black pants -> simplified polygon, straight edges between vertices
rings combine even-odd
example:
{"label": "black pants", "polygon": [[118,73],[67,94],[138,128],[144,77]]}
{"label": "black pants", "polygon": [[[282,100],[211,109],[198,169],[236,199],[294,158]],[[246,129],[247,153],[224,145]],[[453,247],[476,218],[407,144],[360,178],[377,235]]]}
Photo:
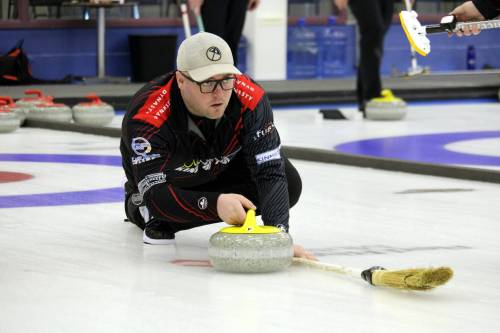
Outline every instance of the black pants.
{"label": "black pants", "polygon": [[366,102],[372,98],[379,97],[382,89],[380,70],[383,52],[384,37],[391,23],[394,9],[394,0],[350,0],[349,3],[350,8],[357,21],[360,35],[360,56],[357,73],[357,99],[360,110],[364,111]]}
{"label": "black pants", "polygon": [[[259,199],[256,184],[252,179],[251,175],[244,158],[243,154],[238,154],[238,156],[231,162],[226,170],[214,181],[194,187],[188,189],[195,191],[211,191],[216,192],[241,194],[250,200],[259,208]],[[298,172],[288,159],[284,156],[285,168],[285,172],[288,185],[289,203],[290,207],[294,206],[298,201],[302,190],[302,184],[300,176]],[[128,219],[142,229],[144,229],[145,225],[144,221],[139,211],[139,207],[133,203],[133,196],[126,183],[126,188],[125,211]],[[177,222],[164,221],[174,233],[178,231],[185,230],[205,225],[208,222],[175,223]],[[258,208],[256,214],[260,214]]]}
{"label": "black pants", "polygon": [[248,0],[205,0],[201,8],[201,13],[206,31],[217,35],[224,39],[230,47],[234,58],[235,65],[237,65],[237,54],[238,46],[241,36],[245,20],[248,3]]}

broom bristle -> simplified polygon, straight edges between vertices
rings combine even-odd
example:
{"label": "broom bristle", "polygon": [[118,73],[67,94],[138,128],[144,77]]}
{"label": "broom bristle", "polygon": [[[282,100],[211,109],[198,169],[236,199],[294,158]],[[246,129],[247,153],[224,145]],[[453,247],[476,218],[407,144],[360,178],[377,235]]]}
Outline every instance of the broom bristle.
{"label": "broom bristle", "polygon": [[408,290],[429,290],[446,283],[452,278],[453,272],[451,268],[447,267],[440,267],[436,268],[418,268],[393,271],[389,270],[377,270],[373,272],[372,281],[373,285],[385,286]]}

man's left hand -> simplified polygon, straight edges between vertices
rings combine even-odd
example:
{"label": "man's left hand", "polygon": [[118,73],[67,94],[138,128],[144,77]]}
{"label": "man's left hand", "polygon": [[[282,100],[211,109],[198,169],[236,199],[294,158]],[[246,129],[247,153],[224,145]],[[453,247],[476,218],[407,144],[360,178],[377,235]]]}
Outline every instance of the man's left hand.
{"label": "man's left hand", "polygon": [[305,250],[302,246],[298,245],[294,245],[294,257],[303,258],[305,259],[317,261],[317,259],[312,252]]}

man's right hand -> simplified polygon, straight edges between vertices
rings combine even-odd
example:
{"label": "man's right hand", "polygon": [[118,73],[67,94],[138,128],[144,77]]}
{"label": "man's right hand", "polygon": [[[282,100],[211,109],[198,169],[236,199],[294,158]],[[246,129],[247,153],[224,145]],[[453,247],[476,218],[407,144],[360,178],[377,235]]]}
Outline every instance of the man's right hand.
{"label": "man's right hand", "polygon": [[217,212],[221,220],[231,225],[242,225],[246,217],[246,210],[251,209],[256,209],[256,207],[250,200],[243,196],[238,194],[229,193],[219,195],[217,202]]}
{"label": "man's right hand", "polygon": [[[462,22],[471,21],[480,21],[485,19],[476,7],[472,1],[468,1],[455,8],[450,14],[456,16],[457,20]],[[473,35],[477,35],[480,31],[478,26],[475,25],[471,27],[465,27],[463,31],[457,31],[455,35],[460,36],[464,35],[468,36]]]}

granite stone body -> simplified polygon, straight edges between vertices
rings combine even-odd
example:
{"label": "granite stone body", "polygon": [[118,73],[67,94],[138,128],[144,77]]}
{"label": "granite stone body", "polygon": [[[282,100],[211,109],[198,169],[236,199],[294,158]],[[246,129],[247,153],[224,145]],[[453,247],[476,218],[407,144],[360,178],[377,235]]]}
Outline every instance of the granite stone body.
{"label": "granite stone body", "polygon": [[40,104],[33,107],[27,114],[27,119],[32,120],[54,121],[59,122],[72,122],[72,115],[71,108],[63,104]]}
{"label": "granite stone body", "polygon": [[26,119],[28,114],[34,109],[36,105],[48,103],[52,102],[53,100],[51,96],[44,96],[40,92],[40,97],[33,97],[23,98],[16,101],[15,103],[17,107],[23,109],[24,113],[23,117],[21,119],[21,125],[23,124]]}
{"label": "granite stone body", "polygon": [[23,125],[26,119],[26,109],[22,107],[16,106],[15,107],[11,107],[11,111],[19,118],[21,126],[22,125]]}
{"label": "granite stone body", "polygon": [[403,101],[382,102],[374,101],[369,101],[366,106],[366,118],[373,120],[399,120],[403,119],[406,115],[407,111],[407,104]]}
{"label": "granite stone body", "polygon": [[14,131],[20,127],[20,120],[18,116],[14,113],[9,111],[0,111],[0,133],[9,133]]}
{"label": "granite stone body", "polygon": [[267,234],[259,234],[255,233],[243,234],[236,234],[219,232],[211,236],[209,243],[210,243],[208,252],[210,260],[215,269],[228,272],[245,273],[257,273],[270,272],[282,270],[289,266],[292,262],[293,252],[293,242],[291,237],[288,233],[282,232]]}
{"label": "granite stone body", "polygon": [[110,105],[105,103],[97,104],[90,105],[85,103],[74,105],[73,110],[73,117],[76,123],[87,125],[100,126],[104,126],[109,124],[113,119],[115,115],[113,107]]}

